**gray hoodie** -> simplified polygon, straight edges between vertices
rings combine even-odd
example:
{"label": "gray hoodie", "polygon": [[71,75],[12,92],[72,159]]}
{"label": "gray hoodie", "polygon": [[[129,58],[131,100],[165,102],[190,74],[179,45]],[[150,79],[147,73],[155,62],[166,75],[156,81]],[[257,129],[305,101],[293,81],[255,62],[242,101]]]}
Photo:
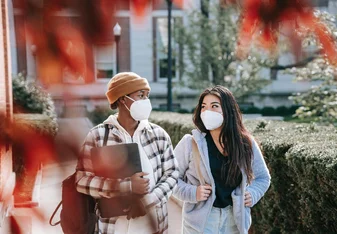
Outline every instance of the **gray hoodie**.
{"label": "gray hoodie", "polygon": [[[202,233],[205,226],[209,214],[215,200],[215,193],[213,192],[207,201],[197,202],[196,197],[197,186],[200,185],[197,172],[192,154],[192,135],[197,144],[200,154],[200,169],[201,173],[204,178],[206,183],[212,186],[212,190],[215,191],[215,184],[211,173],[208,152],[207,143],[205,137],[206,134],[194,129],[191,136],[189,133],[183,137],[174,150],[178,162],[179,174],[178,183],[173,193],[175,197],[184,202],[183,209],[183,225],[185,223],[197,231]],[[234,218],[240,232],[241,233],[247,233],[251,222],[249,207],[244,207],[244,196],[241,196],[245,190],[249,191],[252,197],[252,206],[254,206],[262,197],[269,187],[270,183],[270,175],[260,150],[254,139],[252,137],[252,142],[253,158],[252,167],[254,175],[254,179],[250,185],[246,187],[246,177],[243,173],[243,179],[241,185],[233,191],[232,195],[233,199],[233,204]]]}

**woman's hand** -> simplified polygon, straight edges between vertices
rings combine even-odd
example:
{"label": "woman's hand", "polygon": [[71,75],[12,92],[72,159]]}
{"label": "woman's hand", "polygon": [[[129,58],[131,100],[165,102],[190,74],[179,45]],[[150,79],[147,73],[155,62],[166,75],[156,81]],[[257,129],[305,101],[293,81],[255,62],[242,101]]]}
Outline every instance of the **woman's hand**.
{"label": "woman's hand", "polygon": [[197,188],[197,199],[198,203],[199,201],[203,201],[207,200],[210,195],[212,191],[212,187],[211,186],[206,184],[207,185],[199,185]]}
{"label": "woman's hand", "polygon": [[245,193],[245,197],[244,202],[245,200],[245,206],[250,207],[252,206],[252,199],[251,195],[247,190]]}

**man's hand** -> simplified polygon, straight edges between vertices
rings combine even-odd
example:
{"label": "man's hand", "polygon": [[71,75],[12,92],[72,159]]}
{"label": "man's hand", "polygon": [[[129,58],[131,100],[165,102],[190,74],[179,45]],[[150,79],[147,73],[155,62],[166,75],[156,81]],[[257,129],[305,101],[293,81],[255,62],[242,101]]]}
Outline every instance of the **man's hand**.
{"label": "man's hand", "polygon": [[198,203],[199,201],[203,201],[207,200],[210,195],[212,191],[212,187],[211,186],[206,184],[207,185],[201,185],[197,187],[197,199]]}
{"label": "man's hand", "polygon": [[127,215],[127,219],[130,220],[132,217],[132,219],[146,215],[146,209],[140,200],[140,196],[134,196],[133,199],[130,209]]}
{"label": "man's hand", "polygon": [[149,179],[143,178],[141,177],[149,174],[144,172],[138,172],[140,173],[135,173],[131,178],[132,193],[136,194],[143,195],[148,193],[150,188],[149,185]]}

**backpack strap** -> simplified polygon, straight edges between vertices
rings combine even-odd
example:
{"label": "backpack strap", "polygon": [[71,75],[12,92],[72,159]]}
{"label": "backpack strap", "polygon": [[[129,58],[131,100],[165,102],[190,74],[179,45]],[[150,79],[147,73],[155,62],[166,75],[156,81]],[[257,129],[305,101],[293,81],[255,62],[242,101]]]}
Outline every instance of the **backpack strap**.
{"label": "backpack strap", "polygon": [[[55,226],[61,223],[61,220],[57,222],[53,223],[53,220],[56,214],[60,208],[62,204],[62,199],[55,209],[50,218],[49,223],[51,226]],[[103,146],[106,146],[107,144],[109,132],[110,128],[109,129],[109,124],[105,124],[104,126],[105,128],[105,132],[103,142]],[[95,200],[95,211],[97,208],[97,200]],[[98,223],[97,224],[98,226]]]}
{"label": "backpack strap", "polygon": [[51,226],[55,226],[59,224],[60,224],[61,221],[55,222],[57,223],[52,223],[54,217],[57,212],[62,204],[62,200],[57,206],[52,215],[50,218],[49,223]]}
{"label": "backpack strap", "polygon": [[198,148],[197,144],[193,136],[192,137],[192,153],[195,164],[197,175],[200,178],[198,178],[201,185],[205,185],[206,183],[204,177],[202,175],[200,166],[201,156],[199,151]]}
{"label": "backpack strap", "polygon": [[105,133],[103,141],[103,146],[106,146],[107,144],[109,132],[110,128],[109,129],[109,124],[105,124],[104,127],[105,125]]}

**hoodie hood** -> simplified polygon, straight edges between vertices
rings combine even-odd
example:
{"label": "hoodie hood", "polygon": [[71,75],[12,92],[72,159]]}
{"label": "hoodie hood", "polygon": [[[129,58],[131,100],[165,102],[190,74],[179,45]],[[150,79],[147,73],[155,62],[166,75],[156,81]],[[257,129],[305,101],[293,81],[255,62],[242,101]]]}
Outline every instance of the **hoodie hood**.
{"label": "hoodie hood", "polygon": [[192,131],[192,135],[197,142],[200,142],[201,139],[205,138],[206,134],[207,133],[202,132],[198,129],[193,129]]}
{"label": "hoodie hood", "polygon": [[[118,113],[111,115],[102,123],[105,124],[110,124],[117,128],[119,130],[123,132],[128,134],[126,130],[121,126],[117,119],[118,115]],[[141,131],[146,128],[150,127],[149,124],[148,120],[141,120],[143,121],[139,121],[139,124],[135,132]]]}

